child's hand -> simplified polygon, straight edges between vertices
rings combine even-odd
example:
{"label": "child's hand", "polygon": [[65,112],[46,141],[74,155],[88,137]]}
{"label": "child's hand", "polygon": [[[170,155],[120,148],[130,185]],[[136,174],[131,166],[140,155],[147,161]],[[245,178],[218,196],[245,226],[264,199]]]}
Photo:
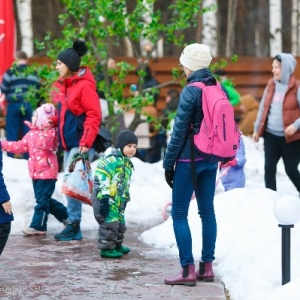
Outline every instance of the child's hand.
{"label": "child's hand", "polygon": [[4,203],[2,203],[2,205],[4,209],[7,214],[12,214],[12,208],[11,203],[12,202],[8,201]]}

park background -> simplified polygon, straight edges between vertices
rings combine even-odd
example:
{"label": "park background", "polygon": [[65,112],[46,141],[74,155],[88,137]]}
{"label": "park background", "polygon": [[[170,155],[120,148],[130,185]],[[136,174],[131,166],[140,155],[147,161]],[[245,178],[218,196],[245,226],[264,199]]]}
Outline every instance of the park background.
{"label": "park background", "polygon": [[[144,28],[153,23],[155,12],[161,12],[161,23],[165,25],[175,19],[171,5],[183,7],[190,4],[198,7],[197,13],[189,15],[189,22],[176,31],[177,38],[183,37],[178,45],[161,38],[156,41],[146,35],[141,35],[135,40],[129,43],[126,34],[116,42],[114,38],[108,39],[104,49],[106,54],[100,60],[112,56],[119,61],[129,61],[135,67],[142,61],[150,64],[158,77],[162,72],[162,82],[172,80],[171,69],[178,66],[178,58],[185,43],[198,42],[208,44],[211,48],[215,63],[224,57],[230,63],[224,67],[241,93],[251,92],[260,100],[261,92],[271,74],[271,58],[279,52],[289,52],[296,56],[299,63],[300,47],[300,1],[260,0],[251,1],[241,0],[215,1],[211,0],[199,1],[146,1],[126,1],[126,10],[129,15],[140,2],[145,9],[142,21]],[[299,283],[300,273],[296,267],[300,261],[297,250],[299,245],[299,230],[296,225],[292,238],[293,251],[292,256],[292,282],[281,288],[280,259],[280,231],[273,213],[273,206],[278,199],[286,194],[296,196],[296,192],[288,181],[281,164],[278,173],[280,188],[279,193],[271,192],[263,188],[263,150],[260,144],[254,145],[252,140],[246,137],[247,163],[246,167],[247,189],[225,193],[221,189],[216,199],[216,206],[219,216],[220,235],[217,254],[218,266],[217,270],[233,299],[290,299],[297,299],[299,292]],[[53,57],[49,56],[46,49],[35,49],[34,39],[42,40],[48,31],[52,32],[54,39],[65,39],[65,43],[57,44],[58,48],[71,47],[72,34],[66,37],[57,16],[70,10],[71,1],[15,0],[2,0],[0,13],[9,12],[9,18],[0,15],[0,53],[2,74],[13,62],[13,50],[9,55],[5,54],[8,48],[6,43],[8,39],[12,41],[12,50],[21,49],[28,53],[32,61],[45,62],[50,66]],[[136,223],[140,222],[154,227],[140,236],[142,240],[159,248],[163,246],[177,259],[170,219],[164,222],[161,215],[163,204],[170,199],[171,192],[164,182],[161,162],[150,165],[134,159],[137,170],[133,179],[133,194],[132,205],[128,207],[128,221]],[[27,162],[23,160],[14,160],[4,156],[4,175],[11,195],[16,218],[12,234],[20,234],[21,228],[29,223],[34,203],[33,195],[27,171]],[[72,2],[88,11],[94,9],[97,4],[117,6],[125,1],[89,1],[79,0]],[[68,24],[74,27],[79,26],[82,34],[86,19],[80,15]],[[131,69],[126,76],[124,92],[136,78]],[[11,24],[12,18],[16,20],[15,27],[9,26],[10,34],[6,34],[2,31],[7,24]],[[191,215],[193,231],[198,225],[194,209]],[[55,221],[50,219],[49,226],[53,232],[60,229]],[[96,31],[106,26],[98,13],[99,24],[95,24]],[[65,201],[61,195],[59,180],[55,196],[58,200]],[[85,206],[84,219],[91,220],[91,211]],[[96,223],[84,222],[87,229],[96,229]],[[199,258],[200,244],[195,247],[196,258]],[[151,51],[146,51],[149,44],[152,46]],[[176,81],[174,86],[180,86],[180,82]],[[300,74],[298,65],[295,74]]]}

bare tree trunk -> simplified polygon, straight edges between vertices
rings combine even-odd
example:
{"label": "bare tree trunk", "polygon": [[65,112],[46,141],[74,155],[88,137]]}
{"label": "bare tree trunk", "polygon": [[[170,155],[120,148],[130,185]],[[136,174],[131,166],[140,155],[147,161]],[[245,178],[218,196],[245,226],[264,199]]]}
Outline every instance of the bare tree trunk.
{"label": "bare tree trunk", "polygon": [[[155,1],[154,3],[154,7],[155,11],[159,9],[162,13],[162,17],[161,19],[163,24],[168,24],[172,16],[171,10],[168,9],[169,6],[172,5],[176,4],[176,0],[171,0],[165,1],[159,0],[161,1]],[[176,56],[176,57],[180,55],[182,51],[182,45],[178,46],[171,43],[166,42],[166,40],[163,40],[163,55],[166,56]],[[190,28],[189,31],[187,28],[184,33],[188,40],[184,42],[190,43],[191,39],[191,37],[198,36],[197,33],[194,28]],[[158,44],[158,56],[160,57],[161,50],[159,43]],[[181,34],[178,32],[176,32],[177,35]]]}
{"label": "bare tree trunk", "polygon": [[282,25],[281,4],[281,0],[270,0],[269,3],[270,9],[269,7],[270,12],[270,16],[272,16],[270,19],[270,35],[271,33],[270,42],[270,55],[273,57],[279,53],[282,52]]}
{"label": "bare tree trunk", "polygon": [[300,56],[300,4],[299,0],[293,0],[292,3],[292,16],[291,35],[291,53],[295,56]]}
{"label": "bare tree trunk", "polygon": [[225,56],[226,48],[226,44],[225,42],[227,34],[228,21],[227,17],[228,7],[228,0],[218,0],[217,20],[217,24],[218,24],[217,28],[217,32],[218,50],[219,56]]}
{"label": "bare tree trunk", "polygon": [[281,6],[282,20],[281,28],[282,34],[282,51],[286,53],[291,53],[291,47],[292,49],[291,42],[291,36],[292,26],[291,22],[292,18],[292,1],[285,1],[284,3],[284,7]]}
{"label": "bare tree trunk", "polygon": [[[201,13],[199,13],[198,16],[197,24],[195,32],[195,42],[198,43],[202,43],[202,39],[203,25],[203,14]],[[205,1],[201,1],[201,4],[198,4],[202,6],[200,7],[203,7],[203,2]]]}
{"label": "bare tree trunk", "polygon": [[32,21],[32,17],[31,10],[32,12],[31,0],[17,0],[16,5],[17,3],[17,8],[19,23],[21,24],[20,28],[21,40],[21,49],[26,52],[29,57],[33,56],[34,51],[32,50],[34,49],[33,42],[33,34]]}
{"label": "bare tree trunk", "polygon": [[255,33],[255,46],[256,52],[255,52],[257,56],[269,56],[270,54],[270,47],[269,43],[270,35],[269,30],[270,26],[269,15],[270,17],[269,10],[269,0],[258,0],[256,14],[255,22],[256,26]]}
{"label": "bare tree trunk", "polygon": [[218,54],[217,39],[217,15],[216,8],[217,4],[216,0],[203,0],[203,7],[211,7],[212,11],[205,12],[202,17],[203,23],[202,38],[202,42],[210,47],[211,52],[212,56],[217,56]]}
{"label": "bare tree trunk", "polygon": [[225,55],[227,56],[231,56],[233,53],[233,47],[235,43],[235,31],[234,31],[236,19],[237,7],[238,1],[236,0],[229,0],[228,6],[228,10],[227,25],[228,23],[227,29],[226,44],[226,48]]}

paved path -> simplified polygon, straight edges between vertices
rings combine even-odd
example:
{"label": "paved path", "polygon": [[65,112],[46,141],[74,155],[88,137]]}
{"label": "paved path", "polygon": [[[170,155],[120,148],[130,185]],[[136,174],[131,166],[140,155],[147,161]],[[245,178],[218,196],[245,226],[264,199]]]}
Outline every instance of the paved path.
{"label": "paved path", "polygon": [[64,299],[77,300],[101,299],[112,300],[143,299],[147,300],[166,299],[179,299],[225,300],[224,286],[218,277],[214,283],[208,283],[198,282],[195,287],[175,286],[170,286],[163,283],[164,278],[176,274],[179,270],[178,258],[169,257],[164,253],[164,249],[156,249],[139,241],[138,237],[141,233],[141,228],[129,225],[125,238],[126,244],[133,250],[129,254],[120,259],[102,259],[97,248],[97,233],[93,231],[83,231],[83,241],[59,242],[55,241],[53,237],[54,233],[50,233],[45,237],[39,237],[11,236],[0,258],[0,298],[12,300],[21,299]]}

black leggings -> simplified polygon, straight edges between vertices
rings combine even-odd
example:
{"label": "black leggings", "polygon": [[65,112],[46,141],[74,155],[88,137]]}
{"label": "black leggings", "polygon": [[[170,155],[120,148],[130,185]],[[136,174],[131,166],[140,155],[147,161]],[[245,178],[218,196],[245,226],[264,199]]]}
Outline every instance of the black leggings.
{"label": "black leggings", "polygon": [[277,191],[276,183],[276,179],[277,165],[280,158],[282,158],[284,163],[285,171],[289,178],[292,182],[300,194],[300,175],[298,167],[300,160],[300,140],[294,142],[286,143],[285,137],[281,137],[265,132],[264,137],[265,164],[265,187]]}
{"label": "black leggings", "polygon": [[10,235],[11,227],[11,222],[6,223],[0,224],[0,255],[1,255],[4,248],[8,239],[9,233]]}

